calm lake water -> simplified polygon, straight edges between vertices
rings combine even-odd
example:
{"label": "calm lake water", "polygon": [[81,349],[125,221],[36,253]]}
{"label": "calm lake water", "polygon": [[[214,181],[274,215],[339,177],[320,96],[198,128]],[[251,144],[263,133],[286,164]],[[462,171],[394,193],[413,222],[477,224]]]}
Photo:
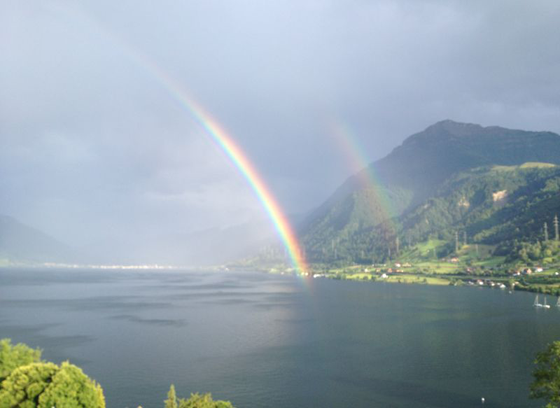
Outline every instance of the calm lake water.
{"label": "calm lake water", "polygon": [[231,400],[237,408],[250,407],[478,407],[485,396],[485,407],[527,407],[544,405],[527,399],[535,353],[560,336],[560,309],[535,310],[532,294],[485,289],[353,282],[317,279],[306,281],[292,277],[249,273],[139,272],[67,270],[30,271],[0,269],[0,337],[42,348],[44,359],[59,362],[70,359],[103,386],[108,407],[161,407],[172,382],[180,396],[188,396],[190,392],[211,392],[215,398]]}

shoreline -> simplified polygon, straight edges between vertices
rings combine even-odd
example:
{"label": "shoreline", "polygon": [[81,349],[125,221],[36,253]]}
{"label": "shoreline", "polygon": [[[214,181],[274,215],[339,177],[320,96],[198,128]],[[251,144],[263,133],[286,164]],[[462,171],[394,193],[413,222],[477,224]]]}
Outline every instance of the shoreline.
{"label": "shoreline", "polygon": [[511,286],[511,277],[505,276],[483,276],[449,275],[414,273],[370,274],[365,273],[357,273],[353,274],[318,274],[310,275],[309,278],[318,279],[347,280],[361,282],[382,282],[394,284],[424,285],[439,286],[460,286],[475,287],[508,291],[521,291],[554,296],[560,296],[560,290],[555,286],[543,284],[536,286],[532,286],[524,285],[517,280]]}

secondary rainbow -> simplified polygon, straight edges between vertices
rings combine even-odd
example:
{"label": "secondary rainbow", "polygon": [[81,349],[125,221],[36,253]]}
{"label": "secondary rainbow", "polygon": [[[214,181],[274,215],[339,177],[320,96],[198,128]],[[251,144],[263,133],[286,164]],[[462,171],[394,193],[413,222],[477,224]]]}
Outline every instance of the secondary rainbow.
{"label": "secondary rainbow", "polygon": [[375,200],[383,213],[384,218],[389,221],[391,229],[395,230],[396,228],[394,219],[395,215],[391,201],[387,194],[382,181],[371,164],[371,159],[365,154],[365,150],[361,145],[359,139],[350,129],[348,125],[339,120],[337,121],[332,121],[329,126],[330,132],[334,137],[341,151],[343,152],[349,167],[352,172],[359,180],[364,187],[368,188],[372,191]]}

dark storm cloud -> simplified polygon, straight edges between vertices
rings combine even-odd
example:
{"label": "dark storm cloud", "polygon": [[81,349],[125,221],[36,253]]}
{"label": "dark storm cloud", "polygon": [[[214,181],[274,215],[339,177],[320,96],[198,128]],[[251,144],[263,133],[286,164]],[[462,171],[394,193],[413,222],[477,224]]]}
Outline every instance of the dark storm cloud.
{"label": "dark storm cloud", "polygon": [[344,122],[365,148],[364,154],[372,160],[382,157],[409,135],[445,118],[491,125],[560,132],[560,55],[558,50],[560,3],[553,1],[382,1],[270,1],[104,2],[39,2],[4,1],[0,7],[0,186],[0,213],[13,215],[77,245],[116,241],[128,243],[139,237],[232,225],[265,215],[241,176],[179,105],[161,88],[153,74],[130,56],[130,47],[145,54],[184,85],[232,134],[250,156],[288,212],[303,212],[319,204],[350,174],[328,127],[334,121]]}

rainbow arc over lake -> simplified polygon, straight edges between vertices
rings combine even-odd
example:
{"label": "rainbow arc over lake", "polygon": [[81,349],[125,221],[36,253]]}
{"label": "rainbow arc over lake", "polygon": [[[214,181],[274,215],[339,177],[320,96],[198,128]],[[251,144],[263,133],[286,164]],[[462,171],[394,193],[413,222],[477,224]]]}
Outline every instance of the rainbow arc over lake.
{"label": "rainbow arc over lake", "polygon": [[238,170],[244,177],[254,192],[267,213],[279,235],[285,247],[289,257],[296,271],[302,274],[307,272],[307,266],[304,255],[296,235],[291,225],[274,196],[257,170],[242,149],[217,121],[213,118],[197,103],[192,99],[179,83],[152,61],[129,47],[129,51],[135,58],[180,105],[205,131],[225,153]]}
{"label": "rainbow arc over lake", "polygon": [[100,34],[108,38],[111,42],[120,46],[130,58],[161,86],[204,130],[227,156],[246,180],[259,200],[273,224],[297,273],[304,274],[307,270],[307,266],[303,252],[296,235],[286,216],[272,193],[257,170],[242,149],[220,124],[195,101],[178,81],[154,61],[115,33],[78,8],[57,6],[55,7],[74,22],[78,20],[86,21]]}

